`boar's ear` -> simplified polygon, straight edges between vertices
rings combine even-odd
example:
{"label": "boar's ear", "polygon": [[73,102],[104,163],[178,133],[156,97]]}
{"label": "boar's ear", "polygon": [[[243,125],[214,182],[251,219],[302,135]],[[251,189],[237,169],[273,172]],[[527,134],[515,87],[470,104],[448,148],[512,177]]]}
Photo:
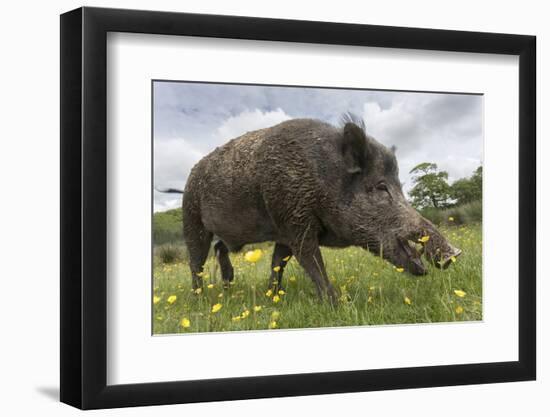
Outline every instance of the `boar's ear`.
{"label": "boar's ear", "polygon": [[342,152],[347,172],[353,174],[361,172],[365,169],[367,156],[367,139],[363,129],[358,126],[354,123],[346,123],[343,130],[342,145]]}

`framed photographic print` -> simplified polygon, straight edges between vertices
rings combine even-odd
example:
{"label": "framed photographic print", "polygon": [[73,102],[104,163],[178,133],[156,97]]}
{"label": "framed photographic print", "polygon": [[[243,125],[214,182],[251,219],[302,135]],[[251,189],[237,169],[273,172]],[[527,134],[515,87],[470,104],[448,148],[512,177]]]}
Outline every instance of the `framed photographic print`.
{"label": "framed photographic print", "polygon": [[82,8],[61,15],[61,401],[85,409],[515,381],[536,379],[535,259],[535,37],[527,36],[229,16],[89,8]]}

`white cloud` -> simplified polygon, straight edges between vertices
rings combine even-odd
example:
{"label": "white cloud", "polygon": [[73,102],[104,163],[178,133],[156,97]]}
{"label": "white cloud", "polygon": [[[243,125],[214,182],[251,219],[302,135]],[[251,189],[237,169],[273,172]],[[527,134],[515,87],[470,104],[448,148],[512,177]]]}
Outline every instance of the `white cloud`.
{"label": "white cloud", "polygon": [[279,108],[274,111],[262,112],[261,110],[257,109],[251,111],[247,110],[235,116],[230,117],[223,122],[217,129],[217,135],[222,143],[239,136],[247,132],[265,128],[273,126],[286,120],[291,119],[292,118]]}

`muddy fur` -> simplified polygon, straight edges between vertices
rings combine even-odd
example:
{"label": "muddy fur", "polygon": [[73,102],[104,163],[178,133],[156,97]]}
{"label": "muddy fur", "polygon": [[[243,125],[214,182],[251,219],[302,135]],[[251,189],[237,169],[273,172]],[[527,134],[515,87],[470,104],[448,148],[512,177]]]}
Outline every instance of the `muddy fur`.
{"label": "muddy fur", "polygon": [[345,247],[351,245],[360,246],[379,255],[414,274],[420,275],[426,272],[418,253],[408,241],[417,241],[421,236],[430,235],[430,241],[425,245],[426,257],[433,262],[440,262],[446,266],[449,257],[458,255],[459,251],[450,245],[429,221],[420,216],[407,202],[402,192],[395,153],[366,134],[363,125],[346,115],[340,128],[316,120],[296,119],[284,122],[270,128],[249,132],[216,149],[197,163],[191,172],[183,195],[184,238],[189,251],[193,285],[196,289],[202,286],[201,272],[214,235],[220,239],[215,248],[221,267],[223,280],[227,282],[234,278],[227,251],[239,251],[245,244],[269,241],[276,242],[272,266],[281,266],[281,270],[271,275],[269,284],[279,288],[284,267],[284,258],[292,254],[312,279],[320,297],[328,296],[334,302],[338,296],[328,279],[319,246]]}

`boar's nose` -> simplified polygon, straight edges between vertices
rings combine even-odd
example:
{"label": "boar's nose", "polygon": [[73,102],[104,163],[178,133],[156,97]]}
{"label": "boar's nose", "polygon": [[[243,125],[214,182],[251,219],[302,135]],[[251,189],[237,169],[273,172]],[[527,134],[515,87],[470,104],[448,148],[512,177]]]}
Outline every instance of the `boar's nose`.
{"label": "boar's nose", "polygon": [[457,257],[461,255],[462,251],[459,249],[451,246],[451,251],[439,262],[440,268],[445,269],[447,269],[451,263],[455,262]]}

